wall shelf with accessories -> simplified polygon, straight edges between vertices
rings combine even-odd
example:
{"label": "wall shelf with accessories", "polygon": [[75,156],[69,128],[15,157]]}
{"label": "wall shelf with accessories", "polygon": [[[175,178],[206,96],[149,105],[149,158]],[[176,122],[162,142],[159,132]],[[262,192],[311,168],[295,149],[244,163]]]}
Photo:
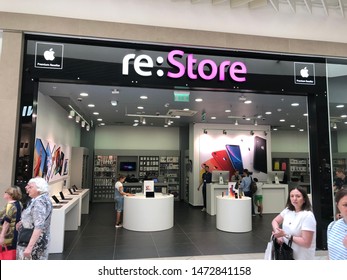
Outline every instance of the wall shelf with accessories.
{"label": "wall shelf with accessories", "polygon": [[150,179],[158,178],[159,174],[159,156],[139,156],[139,180],[143,180]]}
{"label": "wall shelf with accessories", "polygon": [[343,153],[338,153],[340,154],[333,154],[332,157],[332,162],[333,172],[335,172],[337,168],[339,168],[345,171],[347,171],[346,168],[347,170],[347,154]]}
{"label": "wall shelf with accessories", "polygon": [[168,184],[168,193],[173,194],[175,198],[175,200],[179,200],[180,198],[180,168],[179,157],[177,156],[161,156],[160,159],[160,178],[165,182]]}
{"label": "wall shelf with accessories", "polygon": [[93,190],[93,194],[92,198],[93,202],[109,202],[114,201],[114,180],[117,176],[117,155],[95,155],[94,160],[94,173],[93,179],[94,185]]}

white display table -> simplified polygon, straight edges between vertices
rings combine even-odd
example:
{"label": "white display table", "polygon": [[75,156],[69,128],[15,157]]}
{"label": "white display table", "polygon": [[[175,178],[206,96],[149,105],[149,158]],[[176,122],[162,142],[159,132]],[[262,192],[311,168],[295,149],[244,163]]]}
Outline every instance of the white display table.
{"label": "white display table", "polygon": [[170,194],[164,195],[161,193],[155,193],[155,198],[147,198],[142,194],[137,194],[134,196],[125,196],[124,199],[123,227],[126,229],[136,231],[159,231],[168,229],[172,227],[174,223],[174,196]]}
{"label": "white display table", "polygon": [[49,246],[49,253],[63,253],[65,230],[77,230],[79,225],[80,210],[79,206],[80,200],[80,194],[75,196],[70,196],[73,198],[63,205],[59,208],[53,208],[51,223],[50,230],[51,238]]}
{"label": "white display table", "polygon": [[286,184],[265,184],[262,186],[263,198],[263,212],[264,214],[271,213],[280,213],[285,207],[287,201],[288,193],[288,185]]}
{"label": "white display table", "polygon": [[64,194],[65,197],[73,197],[78,196],[80,197],[79,204],[79,213],[78,226],[82,225],[81,224],[81,214],[89,214],[89,208],[90,194],[90,190],[88,189],[81,189],[73,195],[69,194]]}
{"label": "white display table", "polygon": [[221,195],[222,195],[222,192],[226,193],[228,189],[228,184],[222,184],[210,183],[212,184],[207,184],[206,197],[206,212],[211,215],[216,215],[216,196]]}
{"label": "white display table", "polygon": [[251,198],[247,197],[242,197],[242,199],[236,199],[232,197],[221,196],[217,196],[216,207],[217,205],[216,221],[216,225],[217,229],[228,232],[248,232],[252,230],[252,223],[251,202]]}

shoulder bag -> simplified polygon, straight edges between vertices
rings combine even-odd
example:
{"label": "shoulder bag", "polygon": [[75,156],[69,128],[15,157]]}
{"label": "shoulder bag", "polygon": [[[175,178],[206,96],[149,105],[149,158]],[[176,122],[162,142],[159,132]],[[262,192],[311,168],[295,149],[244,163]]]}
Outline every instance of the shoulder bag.
{"label": "shoulder bag", "polygon": [[291,248],[292,242],[292,237],[289,241],[288,246],[287,244],[283,242],[282,244],[277,243],[276,239],[273,240],[274,252],[274,259],[277,260],[294,260],[293,255],[293,249]]}

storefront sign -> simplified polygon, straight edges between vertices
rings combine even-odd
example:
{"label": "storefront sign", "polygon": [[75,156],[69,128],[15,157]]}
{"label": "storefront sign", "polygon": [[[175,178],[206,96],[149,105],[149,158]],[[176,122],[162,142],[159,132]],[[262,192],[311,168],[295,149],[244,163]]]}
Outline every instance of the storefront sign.
{"label": "storefront sign", "polygon": [[311,85],[315,85],[315,65],[312,63],[308,63],[294,62],[295,74],[294,72],[295,78],[294,77],[295,84]]}
{"label": "storefront sign", "polygon": [[[205,59],[198,61],[193,54],[185,54],[185,52],[180,50],[174,50],[169,52],[166,61],[173,68],[166,72],[166,77],[173,79],[179,79],[183,77],[187,77],[192,80],[202,79],[207,81],[209,80],[218,79],[218,81],[225,81],[227,77],[236,82],[245,82],[246,80],[247,69],[245,64],[239,61],[233,62],[229,60],[225,60],[220,63],[218,63],[211,59]],[[122,64],[122,75],[129,75],[129,68],[132,63],[134,69],[137,74],[144,77],[148,77],[153,75],[154,61],[149,55],[143,54],[136,56],[136,54],[128,54],[124,56]],[[162,66],[164,61],[163,57],[160,56],[155,59],[156,65],[158,67]],[[160,68],[156,73],[158,77],[164,76],[165,72]]]}
{"label": "storefront sign", "polygon": [[64,45],[62,44],[48,43],[38,42],[36,43],[35,52],[35,67],[38,68],[58,69],[62,69],[63,67],[63,57]]}

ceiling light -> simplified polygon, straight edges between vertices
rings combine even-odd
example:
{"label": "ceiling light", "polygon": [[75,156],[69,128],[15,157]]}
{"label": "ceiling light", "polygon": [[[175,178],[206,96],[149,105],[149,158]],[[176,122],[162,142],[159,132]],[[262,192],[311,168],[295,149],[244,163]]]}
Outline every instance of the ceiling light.
{"label": "ceiling light", "polygon": [[232,111],[230,109],[226,109],[225,111],[226,113],[230,113]]}
{"label": "ceiling light", "polygon": [[138,105],[137,109],[141,110],[145,108],[143,106],[139,106]]}
{"label": "ceiling light", "polygon": [[299,106],[299,103],[293,103],[290,105],[294,107]]}
{"label": "ceiling light", "polygon": [[273,113],[269,111],[264,113],[267,115],[271,115]]}
{"label": "ceiling light", "polygon": [[303,132],[305,130],[303,129],[299,129],[300,132]]}
{"label": "ceiling light", "polygon": [[86,97],[90,94],[83,92],[79,94],[81,95],[80,96]]}
{"label": "ceiling light", "polygon": [[78,114],[75,119],[76,123],[79,123],[80,121],[80,116]]}
{"label": "ceiling light", "polygon": [[227,135],[227,131],[225,130],[223,130],[223,135]]}
{"label": "ceiling light", "polygon": [[282,122],[285,122],[285,119],[281,119],[278,121]]}
{"label": "ceiling light", "polygon": [[235,121],[235,125],[238,125],[238,121],[236,119]]}
{"label": "ceiling light", "polygon": [[204,100],[201,98],[196,98],[195,101],[198,102],[202,102]]}
{"label": "ceiling light", "polygon": [[215,120],[217,118],[214,116],[212,116],[211,119]]}
{"label": "ceiling light", "polygon": [[341,115],[341,118],[346,118],[347,116],[347,115]]}
{"label": "ceiling light", "polygon": [[251,100],[248,100],[244,101],[244,104],[251,104],[253,102]]}
{"label": "ceiling light", "polygon": [[279,130],[277,128],[273,128],[274,132],[275,131]]}
{"label": "ceiling light", "polygon": [[142,123],[143,124],[145,125],[146,124],[146,120],[147,119],[143,118]]}
{"label": "ceiling light", "polygon": [[99,115],[99,112],[93,112],[94,115]]}
{"label": "ceiling light", "polygon": [[138,122],[134,122],[133,126],[138,126],[139,123]]}
{"label": "ceiling light", "polygon": [[105,126],[105,123],[101,123],[98,125],[102,126]]}
{"label": "ceiling light", "polygon": [[204,129],[203,132],[205,134],[207,134],[208,133],[206,129]]}
{"label": "ceiling light", "polygon": [[99,122],[103,120],[102,118],[98,118],[97,121],[99,121]]}
{"label": "ceiling light", "polygon": [[294,128],[296,126],[294,125],[290,125],[291,128]]}
{"label": "ceiling light", "polygon": [[140,121],[138,119],[134,119],[134,123],[138,123]]}
{"label": "ceiling light", "polygon": [[86,125],[86,131],[89,131],[90,130],[90,126],[88,125]]}
{"label": "ceiling light", "polygon": [[118,89],[114,89],[110,92],[113,94],[119,94],[120,93]]}
{"label": "ceiling light", "polygon": [[184,108],[183,111],[189,111],[189,108]]}
{"label": "ceiling light", "polygon": [[305,113],[302,115],[307,117],[308,115],[308,113]]}
{"label": "ceiling light", "polygon": [[69,116],[67,117],[72,118],[75,116],[75,111],[74,110],[70,110],[69,115]]}
{"label": "ceiling light", "polygon": [[87,106],[92,108],[96,106],[93,104],[87,104],[89,105]]}
{"label": "ceiling light", "polygon": [[141,97],[139,98],[144,100],[149,98],[146,96],[139,96]]}
{"label": "ceiling light", "polygon": [[84,128],[86,123],[84,120],[82,120],[81,125],[82,128]]}
{"label": "ceiling light", "polygon": [[116,100],[111,100],[111,105],[113,106],[117,106],[118,105],[118,101]]}
{"label": "ceiling light", "polygon": [[332,127],[333,129],[337,129],[337,124],[336,123],[332,123]]}
{"label": "ceiling light", "polygon": [[257,126],[258,125],[257,120],[254,120],[254,125]]}
{"label": "ceiling light", "polygon": [[342,104],[338,105],[337,104],[336,108],[344,108],[344,105]]}

